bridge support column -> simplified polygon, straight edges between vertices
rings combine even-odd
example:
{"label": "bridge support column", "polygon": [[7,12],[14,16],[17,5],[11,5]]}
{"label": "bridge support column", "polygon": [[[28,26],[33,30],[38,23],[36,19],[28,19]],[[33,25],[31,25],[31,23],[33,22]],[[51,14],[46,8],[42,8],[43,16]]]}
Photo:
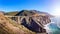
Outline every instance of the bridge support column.
{"label": "bridge support column", "polygon": [[20,17],[18,17],[18,24],[22,24],[20,22]]}

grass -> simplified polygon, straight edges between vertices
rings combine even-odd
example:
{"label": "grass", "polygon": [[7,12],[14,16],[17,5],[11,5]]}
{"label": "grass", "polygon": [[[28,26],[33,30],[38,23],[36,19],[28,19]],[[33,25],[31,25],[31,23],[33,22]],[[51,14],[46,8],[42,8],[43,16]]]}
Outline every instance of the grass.
{"label": "grass", "polygon": [[[19,34],[20,33],[21,34],[21,30],[23,34],[36,34],[36,33],[31,31],[22,25],[17,24],[12,20],[8,18],[3,16],[3,15],[0,14],[0,34]],[[18,31],[18,32],[17,33],[17,31]]]}
{"label": "grass", "polygon": [[8,18],[5,19],[10,21],[8,22],[10,23],[14,26],[17,27],[25,32],[25,34],[36,34],[36,33],[31,31],[22,25],[16,24],[15,22]]}

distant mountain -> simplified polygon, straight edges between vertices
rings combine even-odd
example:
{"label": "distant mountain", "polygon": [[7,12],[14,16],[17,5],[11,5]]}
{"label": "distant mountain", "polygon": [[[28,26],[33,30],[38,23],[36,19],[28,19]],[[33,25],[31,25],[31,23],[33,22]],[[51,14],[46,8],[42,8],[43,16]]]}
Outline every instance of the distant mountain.
{"label": "distant mountain", "polygon": [[50,17],[54,17],[52,15],[46,12],[43,12],[35,10],[23,10],[19,12],[15,15],[18,16],[18,15],[21,16],[31,16],[36,14],[41,15],[45,15]]}
{"label": "distant mountain", "polygon": [[16,14],[16,16],[20,15],[18,16],[29,16],[35,14],[34,12],[27,10],[23,10]]}
{"label": "distant mountain", "polygon": [[18,16],[18,15],[21,16],[30,16],[35,14],[46,15],[52,17],[54,17],[52,15],[46,12],[39,11],[35,10],[20,10],[22,11],[18,11],[6,12],[5,15],[15,16],[13,15]]}

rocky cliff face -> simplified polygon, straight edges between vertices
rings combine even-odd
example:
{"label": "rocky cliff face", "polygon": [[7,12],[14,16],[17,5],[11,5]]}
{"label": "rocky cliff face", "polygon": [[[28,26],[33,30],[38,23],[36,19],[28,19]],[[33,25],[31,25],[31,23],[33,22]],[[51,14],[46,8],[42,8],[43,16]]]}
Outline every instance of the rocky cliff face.
{"label": "rocky cliff face", "polygon": [[35,34],[35,33],[29,30],[22,25],[19,25],[15,23],[10,19],[6,17],[1,13],[0,14],[0,34]]}
{"label": "rocky cliff face", "polygon": [[46,32],[44,28],[43,29],[44,25],[45,25],[51,22],[51,20],[46,16],[28,16],[30,17],[26,16],[23,18],[21,16],[22,21],[21,19],[21,24],[28,28],[29,29],[35,32],[40,32],[41,33]]}
{"label": "rocky cliff face", "polygon": [[26,16],[24,17],[25,18],[21,17],[22,21],[21,19],[21,24],[23,25],[32,31],[36,32],[39,33],[37,32],[43,33],[47,31],[43,28],[44,26],[45,25],[51,22],[50,17],[51,16],[44,13],[43,14],[35,11],[30,11],[22,10],[22,11],[15,15],[16,16]]}

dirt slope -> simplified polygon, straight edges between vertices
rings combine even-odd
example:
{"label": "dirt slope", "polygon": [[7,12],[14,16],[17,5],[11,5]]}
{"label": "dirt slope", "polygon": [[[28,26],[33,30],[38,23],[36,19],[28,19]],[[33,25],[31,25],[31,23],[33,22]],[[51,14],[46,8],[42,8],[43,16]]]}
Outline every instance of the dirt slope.
{"label": "dirt slope", "polygon": [[0,14],[0,34],[35,34],[35,33],[29,30],[23,26],[21,25],[19,25],[15,23],[10,19],[6,17],[2,14]]}

